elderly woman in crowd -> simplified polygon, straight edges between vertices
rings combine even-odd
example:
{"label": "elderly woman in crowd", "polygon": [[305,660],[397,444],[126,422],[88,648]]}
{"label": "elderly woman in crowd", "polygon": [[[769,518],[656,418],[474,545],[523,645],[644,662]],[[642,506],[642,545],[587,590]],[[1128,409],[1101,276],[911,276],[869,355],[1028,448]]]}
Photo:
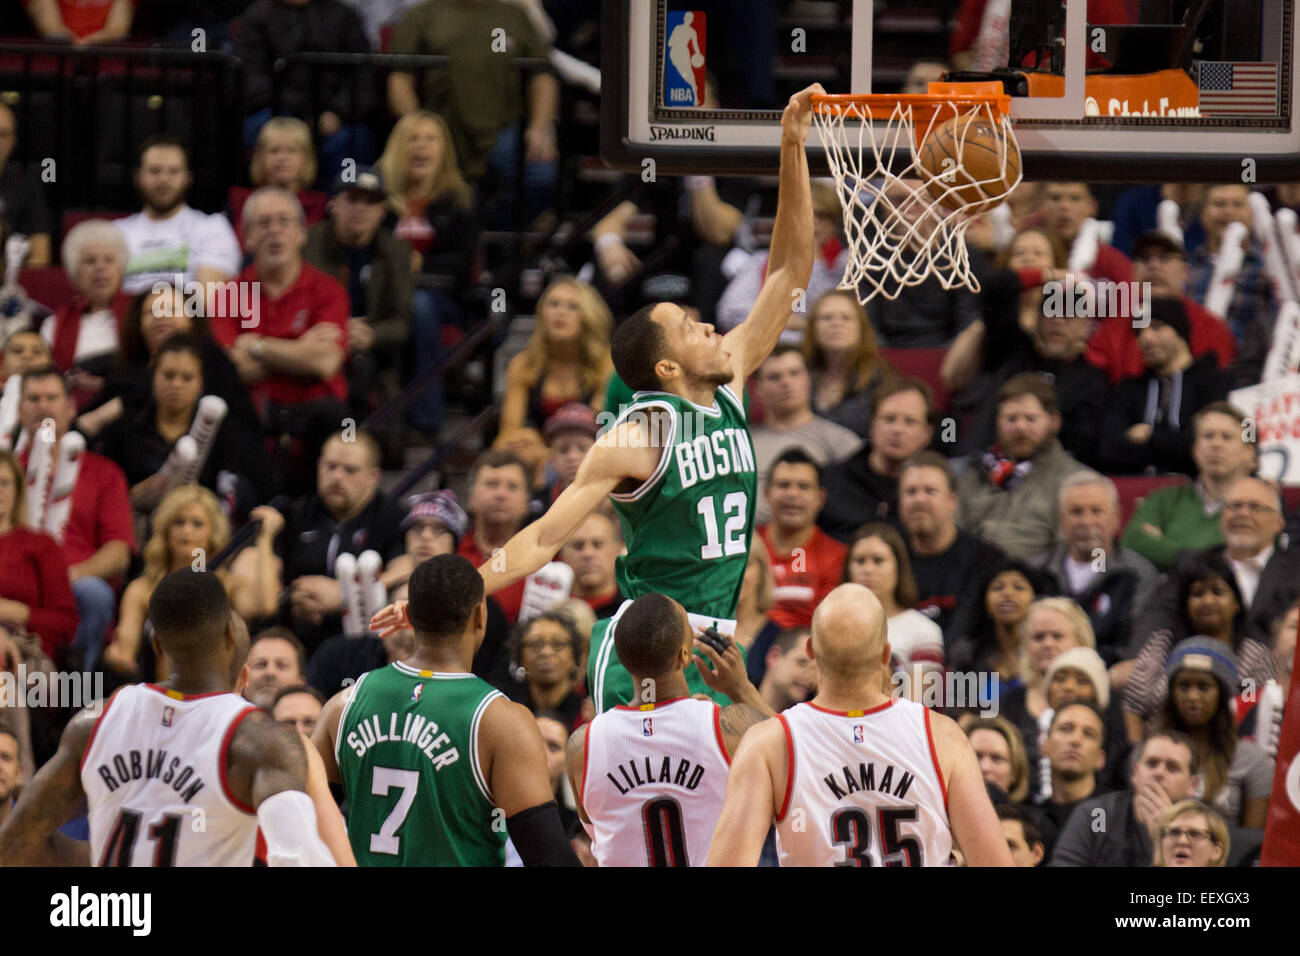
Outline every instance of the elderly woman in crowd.
{"label": "elderly woman in crowd", "polygon": [[514,671],[515,686],[510,690],[510,697],[535,712],[543,709],[557,711],[563,715],[569,728],[573,729],[581,722],[583,698],[577,691],[581,676],[579,665],[583,655],[583,640],[571,616],[551,609],[519,625],[511,639],[511,659],[516,665]]}
{"label": "elderly woman in crowd", "polygon": [[129,307],[129,300],[121,291],[128,258],[126,242],[120,231],[111,222],[96,219],[82,222],[69,231],[62,245],[62,261],[78,293],[72,301],[61,307],[41,324],[40,335],[49,346],[54,364],[61,370],[69,373],[69,391],[79,409],[99,390],[120,346],[124,318]]}
{"label": "elderly woman in crowd", "polygon": [[1186,639],[1174,647],[1165,663],[1168,694],[1154,719],[1154,730],[1180,730],[1192,739],[1198,758],[1203,799],[1233,825],[1262,829],[1265,823],[1274,774],[1274,761],[1253,741],[1237,739],[1232,702],[1240,686],[1236,660],[1230,648],[1214,638],[1199,636]]}
{"label": "elderly woman in crowd", "polygon": [[1228,830],[1223,818],[1214,810],[1198,800],[1188,799],[1173,804],[1162,814],[1158,828],[1153,865],[1157,867],[1224,867],[1231,847]]}

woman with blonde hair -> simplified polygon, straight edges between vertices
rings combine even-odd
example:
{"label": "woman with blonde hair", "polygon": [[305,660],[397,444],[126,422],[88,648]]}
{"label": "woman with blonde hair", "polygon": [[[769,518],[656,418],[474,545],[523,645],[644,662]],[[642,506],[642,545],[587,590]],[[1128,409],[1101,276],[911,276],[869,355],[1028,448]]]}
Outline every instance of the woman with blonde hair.
{"label": "woman with blonde hair", "polygon": [[1199,800],[1185,799],[1172,805],[1161,815],[1155,846],[1153,865],[1157,867],[1225,867],[1230,849],[1230,837],[1225,821],[1221,815]]}
{"label": "woman with blonde hair", "polygon": [[809,332],[804,337],[801,348],[812,379],[812,406],[815,414],[848,428],[868,439],[873,408],[872,394],[885,378],[897,374],[891,365],[882,357],[875,332],[864,308],[851,293],[832,289],[820,297],[812,307]]}
{"label": "woman with blonde hair", "polygon": [[1021,683],[1001,696],[1000,711],[1022,734],[1031,767],[1037,767],[1040,752],[1040,739],[1046,728],[1042,725],[1050,718],[1047,675],[1051,665],[1060,654],[1075,647],[1095,649],[1096,643],[1092,626],[1085,612],[1071,599],[1059,597],[1045,597],[1034,600],[1019,625],[1019,675]]}
{"label": "woman with blonde hair", "polygon": [[[416,109],[397,121],[377,162],[391,212],[383,225],[411,246],[411,271],[438,277],[452,290],[469,288],[479,234],[473,191],[462,175],[447,124],[438,114]],[[462,325],[459,301],[439,288],[419,287],[412,298],[411,354],[415,376],[436,364],[440,356],[443,325]],[[412,427],[427,433],[435,432],[441,420],[442,383],[438,380],[413,401],[408,412]]]}
{"label": "woman with blonde hair", "polygon": [[[151,517],[152,534],[143,551],[144,572],[127,586],[122,598],[115,641],[105,649],[104,663],[124,675],[138,670],[137,656],[145,661],[153,655],[147,638],[148,603],[154,589],[166,574],[186,568],[206,569],[207,563],[230,542],[231,528],[216,496],[206,488],[190,484],[169,491]],[[271,507],[253,508],[250,518],[262,521],[255,544],[242,552],[228,569],[223,567],[215,571],[226,587],[233,609],[247,621],[272,616],[279,604],[279,559],[274,556],[273,543],[283,524],[283,517]]]}
{"label": "woman with blonde hair", "polygon": [[606,303],[590,284],[572,277],[562,277],[550,283],[538,301],[536,327],[523,351],[513,358],[507,368],[505,393],[499,433],[504,436],[523,426],[542,431],[547,419],[564,405],[577,401],[599,412],[603,407],[605,391],[613,371],[610,351],[613,317]]}
{"label": "woman with blonde hair", "polygon": [[1012,803],[1023,803],[1029,795],[1030,779],[1029,765],[1022,735],[1018,729],[1005,718],[999,715],[991,717],[980,717],[972,720],[966,728],[966,734],[976,755],[983,779],[1003,790]]}
{"label": "woman with blonde hair", "polygon": [[256,188],[269,185],[283,188],[294,194],[302,205],[308,227],[324,219],[327,197],[326,193],[310,188],[317,180],[317,163],[310,126],[294,117],[274,117],[266,122],[259,131],[250,164],[249,173],[253,188],[231,187],[227,198],[236,235],[242,235],[242,213],[245,202]]}

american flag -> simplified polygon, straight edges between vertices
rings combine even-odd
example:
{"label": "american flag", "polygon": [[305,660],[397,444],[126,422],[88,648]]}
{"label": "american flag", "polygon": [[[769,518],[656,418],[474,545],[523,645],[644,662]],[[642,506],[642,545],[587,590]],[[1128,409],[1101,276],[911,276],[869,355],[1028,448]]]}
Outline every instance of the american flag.
{"label": "american flag", "polygon": [[1204,116],[1227,115],[1277,115],[1278,68],[1276,63],[1232,62],[1201,61],[1199,65],[1198,78],[1200,112]]}

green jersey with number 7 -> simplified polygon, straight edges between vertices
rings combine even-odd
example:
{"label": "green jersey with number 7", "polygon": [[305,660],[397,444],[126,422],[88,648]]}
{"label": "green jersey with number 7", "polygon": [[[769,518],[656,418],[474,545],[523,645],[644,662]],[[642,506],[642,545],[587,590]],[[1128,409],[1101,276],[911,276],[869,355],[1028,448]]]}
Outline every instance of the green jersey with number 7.
{"label": "green jersey with number 7", "polygon": [[[723,634],[734,634],[733,618],[750,552],[756,492],[755,460],[742,401],[728,385],[718,387],[712,408],[666,392],[638,391],[615,422],[645,421],[646,431],[663,449],[657,469],[643,484],[627,493],[609,495],[622,527],[627,553],[615,561],[620,592],[629,601],[651,592],[674,597],[687,611],[693,624],[716,625]],[[589,688],[599,713],[619,704],[653,702],[653,695],[644,699],[613,651],[617,614],[594,628],[589,657]],[[727,698],[709,688],[694,668],[686,669],[691,690],[729,704]]]}
{"label": "green jersey with number 7", "polygon": [[479,764],[479,727],[485,710],[501,693],[471,674],[424,671],[397,662],[362,675],[340,717],[335,755],[349,804],[348,835],[358,866],[503,866],[506,835],[505,818],[494,811],[484,770]]}

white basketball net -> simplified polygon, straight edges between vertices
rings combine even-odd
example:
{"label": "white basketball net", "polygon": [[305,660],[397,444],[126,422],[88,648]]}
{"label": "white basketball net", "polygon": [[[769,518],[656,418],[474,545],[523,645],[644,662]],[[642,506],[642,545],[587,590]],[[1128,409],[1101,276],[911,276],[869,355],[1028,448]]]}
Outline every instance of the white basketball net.
{"label": "white basketball net", "polygon": [[[1012,139],[1010,120],[991,105],[944,101],[934,110],[897,102],[883,108],[848,99],[813,111],[836,185],[850,254],[839,289],[855,292],[862,304],[878,295],[893,300],[908,286],[920,284],[933,274],[947,290],[960,285],[979,292],[979,283],[971,270],[965,234],[978,213],[1000,203],[1004,180],[1010,190],[1021,180],[1020,170],[1008,163],[1008,149],[1002,148],[999,176],[976,181],[956,158],[948,169],[932,175],[921,164],[917,142],[924,143],[931,131],[957,116],[973,115],[987,120],[1006,142]],[[913,110],[925,123],[923,136],[915,136]],[[959,126],[958,158],[970,125]],[[996,184],[997,188],[990,197],[984,187]]]}

